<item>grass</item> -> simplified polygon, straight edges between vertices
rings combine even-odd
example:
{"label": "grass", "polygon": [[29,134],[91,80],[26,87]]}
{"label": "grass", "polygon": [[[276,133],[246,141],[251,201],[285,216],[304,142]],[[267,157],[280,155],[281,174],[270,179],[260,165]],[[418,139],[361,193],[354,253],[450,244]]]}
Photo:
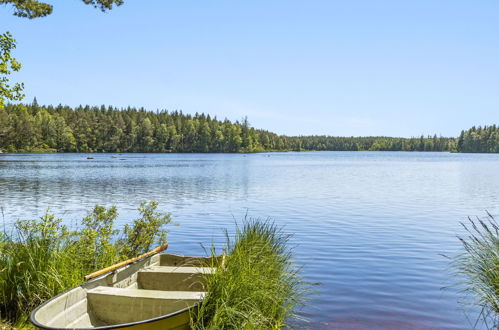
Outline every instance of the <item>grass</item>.
{"label": "grass", "polygon": [[487,328],[499,328],[499,226],[493,216],[489,214],[487,219],[469,219],[468,223],[463,225],[468,235],[458,237],[461,242],[463,247],[463,251],[453,259],[452,264],[456,274],[463,281],[459,284],[464,288],[462,290],[466,299],[466,303],[479,307],[481,312],[475,324],[475,328],[481,320]]}
{"label": "grass", "polygon": [[[60,220],[56,220],[53,216],[47,214],[39,220],[41,221],[17,222],[14,235],[2,234],[0,248],[0,313],[1,317],[15,323],[24,317],[34,308],[44,300],[75,284],[74,277],[66,273],[71,269],[70,260],[66,256],[65,251],[68,246],[66,242],[68,236],[64,231],[64,226],[60,226]],[[51,235],[61,235],[57,239]],[[45,226],[45,231],[41,229]]]}
{"label": "grass", "polygon": [[[9,327],[9,323],[19,329],[30,325],[27,321],[31,311],[45,300],[83,282],[83,276],[121,260],[125,260],[149,250],[153,244],[159,244],[166,240],[165,231],[160,227],[171,222],[170,215],[156,212],[157,202],[144,203],[139,206],[140,218],[136,220],[121,233],[113,228],[114,222],[118,215],[115,207],[106,208],[98,205],[82,220],[80,229],[71,231],[48,210],[40,219],[17,221],[11,233],[0,233],[0,321],[0,327]],[[139,242],[135,239],[139,236],[143,238]]]}
{"label": "grass", "polygon": [[[289,247],[289,235],[285,234],[270,221],[248,220],[237,228],[234,240],[230,240],[227,234],[226,255],[218,266],[214,275],[207,276],[206,285],[207,296],[192,318],[192,328],[197,330],[206,329],[278,329],[286,326],[288,321],[298,317],[297,310],[303,303],[308,290],[306,285],[299,275],[299,270],[292,261],[292,251]],[[215,257],[215,251],[212,247],[212,253]]]}
{"label": "grass", "polygon": [[[80,284],[84,275],[119,261],[149,250],[152,244],[161,242],[166,239],[162,226],[171,222],[170,215],[156,212],[157,202],[142,203],[138,210],[142,216],[120,232],[114,229],[114,222],[118,215],[115,207],[105,208],[97,205],[82,221],[78,230],[69,230],[62,221],[48,211],[43,217],[35,220],[17,221],[12,233],[0,233],[0,321],[0,329],[13,327],[18,328],[30,327],[28,321],[29,313],[42,302],[67,289]],[[192,328],[197,330],[208,329],[276,329],[287,326],[289,321],[298,317],[297,312],[302,305],[308,289],[292,260],[292,251],[289,246],[289,237],[270,221],[246,220],[237,229],[232,241],[226,232],[225,258],[212,258],[217,270],[214,275],[208,276],[206,285],[207,297],[193,316]],[[212,252],[215,257],[215,251],[213,247]]]}

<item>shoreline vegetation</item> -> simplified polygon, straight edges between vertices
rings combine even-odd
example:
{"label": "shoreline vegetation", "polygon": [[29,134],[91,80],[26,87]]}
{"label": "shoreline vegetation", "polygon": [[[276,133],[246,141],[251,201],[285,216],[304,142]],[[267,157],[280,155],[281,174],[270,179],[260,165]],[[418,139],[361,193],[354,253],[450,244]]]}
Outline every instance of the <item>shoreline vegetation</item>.
{"label": "shoreline vegetation", "polygon": [[462,223],[466,234],[458,237],[462,245],[461,253],[451,258],[451,263],[454,275],[459,281],[455,284],[460,290],[463,296],[462,304],[470,306],[475,306],[479,308],[480,312],[473,327],[475,329],[480,322],[488,329],[499,329],[499,225],[496,220],[491,214],[487,214],[487,218],[483,219],[478,218],[474,219],[469,218],[467,223]]}
{"label": "shoreline vegetation", "polygon": [[155,245],[165,243],[167,231],[163,227],[171,223],[171,214],[157,212],[158,202],[142,202],[138,208],[140,216],[131,223],[124,226],[122,230],[116,230],[113,225],[119,214],[115,206],[107,208],[98,205],[84,217],[75,229],[68,227],[48,209],[42,217],[34,220],[17,220],[10,231],[0,233],[0,324],[13,325],[18,328],[29,327],[28,318],[32,310],[46,300],[66,290],[82,283],[84,276],[113,264],[147,252]]}
{"label": "shoreline vegetation", "polygon": [[218,259],[215,249],[212,245],[211,252],[212,260],[220,260],[215,273],[206,277],[206,286],[207,296],[200,306],[191,316],[191,328],[195,330],[236,329],[276,329],[287,328],[294,321],[307,322],[299,313],[304,304],[310,291],[310,286],[300,277],[300,269],[292,262],[293,252],[289,244],[290,235],[285,234],[282,230],[269,220],[245,219],[240,224],[236,224],[236,230],[233,240],[225,230],[226,241],[224,259]]}
{"label": "shoreline vegetation", "polygon": [[189,115],[178,111],[146,111],[146,109],[80,106],[75,108],[67,106],[39,106],[35,99],[32,104],[7,104],[0,112],[0,151],[7,153],[32,153],[55,152],[89,153],[245,153],[291,151],[399,151],[464,152],[499,153],[499,128],[495,126],[475,127],[461,133],[459,137],[424,136],[408,138],[382,137],[286,136],[251,127],[247,117],[239,121],[219,120],[204,114]]}
{"label": "shoreline vegetation", "polygon": [[[68,227],[48,210],[42,217],[34,220],[18,220],[9,232],[0,233],[0,329],[34,329],[28,320],[32,310],[46,300],[82,283],[84,276],[113,264],[145,253],[157,244],[165,243],[167,231],[164,227],[172,223],[171,214],[157,212],[158,202],[141,202],[138,210],[140,216],[130,224],[125,225],[121,230],[115,229],[114,224],[118,216],[116,207],[95,206],[73,229]],[[299,319],[298,313],[308,291],[308,286],[300,276],[300,270],[292,261],[292,251],[289,246],[289,237],[269,221],[245,219],[236,229],[235,237],[232,241],[226,231],[225,259],[213,276],[207,278],[207,298],[192,317],[192,329],[236,329],[244,325],[244,329],[269,328],[279,328],[286,325],[288,321]],[[211,252],[215,257],[215,250],[212,246]]]}
{"label": "shoreline vegetation", "polygon": [[7,104],[0,112],[0,152],[15,153],[68,152],[81,153],[170,153],[244,153],[286,151],[423,151],[438,152],[499,153],[499,128],[495,126],[473,127],[466,131],[462,131],[459,137],[424,136],[408,138],[377,136],[355,137],[319,136],[286,136],[251,127],[247,118],[233,122],[226,119],[222,121],[204,114],[189,115],[178,111],[146,111],[146,109],[80,106],[75,108],[64,106],[39,106],[35,99],[32,104]]}
{"label": "shoreline vegetation", "polygon": [[282,230],[269,220],[246,219],[241,223],[236,225],[236,232],[233,240],[225,230],[226,243],[224,259],[216,258],[217,254],[213,246],[211,250],[212,260],[219,260],[215,273],[206,277],[206,288],[207,296],[201,305],[191,316],[191,328],[195,330],[236,329],[281,329],[289,326],[288,322],[298,321],[307,322],[299,313],[311,291],[309,285],[300,277],[300,268],[293,263],[293,252],[289,245],[290,235],[285,234]]}

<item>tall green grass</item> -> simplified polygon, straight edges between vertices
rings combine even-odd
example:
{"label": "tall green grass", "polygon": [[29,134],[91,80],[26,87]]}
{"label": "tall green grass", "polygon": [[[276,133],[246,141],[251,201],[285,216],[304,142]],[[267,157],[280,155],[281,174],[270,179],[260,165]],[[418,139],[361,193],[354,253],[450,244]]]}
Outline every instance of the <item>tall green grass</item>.
{"label": "tall green grass", "polygon": [[[170,216],[156,211],[158,204],[154,202],[143,203],[139,207],[140,217],[122,232],[114,230],[114,222],[118,215],[116,208],[97,206],[81,221],[81,228],[71,231],[63,223],[61,219],[57,218],[47,210],[46,214],[38,219],[32,220],[17,221],[12,231],[0,233],[0,319],[9,323],[22,325],[34,308],[47,299],[65,290],[82,283],[84,275],[147,251],[155,244],[163,243],[166,239],[166,231],[161,227],[171,222]],[[142,239],[137,242],[138,235]]]}
{"label": "tall green grass", "polygon": [[[142,203],[139,209],[141,216],[121,232],[114,229],[114,222],[118,215],[115,207],[105,208],[98,205],[83,219],[79,230],[69,230],[62,221],[48,211],[44,216],[36,220],[18,221],[11,233],[0,233],[0,319],[23,326],[30,312],[43,301],[81,283],[84,275],[118,261],[149,250],[152,244],[165,240],[165,233],[161,227],[171,222],[170,215],[156,212],[157,202]],[[276,329],[285,326],[289,320],[298,318],[297,311],[303,303],[308,289],[299,275],[299,270],[292,261],[292,251],[289,245],[289,236],[269,221],[247,220],[237,227],[235,237],[231,240],[226,232],[225,258],[212,258],[216,272],[207,278],[206,288],[208,295],[198,310],[194,311],[192,325],[193,329]]]}
{"label": "tall green grass", "polygon": [[[238,226],[233,240],[226,234],[226,256],[221,259],[211,258],[215,260],[223,260],[218,263],[216,273],[206,277],[206,287],[207,295],[200,307],[194,313],[192,319],[192,329],[275,329],[284,327],[289,320],[297,318],[297,310],[303,303],[308,290],[306,285],[299,274],[299,270],[292,261],[292,251],[289,246],[289,237],[271,221],[245,220],[242,226]],[[215,256],[214,248],[211,253]]]}
{"label": "tall green grass", "polygon": [[467,303],[479,307],[481,311],[475,326],[481,321],[488,328],[499,328],[499,228],[498,224],[492,215],[488,214],[487,219],[469,219],[469,222],[463,225],[467,233],[466,236],[459,236],[463,249],[462,253],[454,257],[452,264],[457,276],[463,281],[459,283],[462,288]]}
{"label": "tall green grass", "polygon": [[60,224],[60,220],[47,213],[37,221],[17,221],[14,232],[10,235],[5,233],[1,236],[0,245],[0,318],[16,322],[21,317],[25,316],[37,305],[47,298],[58,293],[65,288],[76,283],[72,274],[71,259],[66,256],[65,251],[69,245],[68,241],[69,235],[66,227]]}

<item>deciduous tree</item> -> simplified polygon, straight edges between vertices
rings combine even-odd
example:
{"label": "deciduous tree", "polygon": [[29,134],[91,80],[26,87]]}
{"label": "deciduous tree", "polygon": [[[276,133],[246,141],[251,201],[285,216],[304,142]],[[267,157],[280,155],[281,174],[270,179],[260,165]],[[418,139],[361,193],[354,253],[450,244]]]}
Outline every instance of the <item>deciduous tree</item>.
{"label": "deciduous tree", "polygon": [[6,99],[12,101],[21,100],[24,96],[22,92],[24,85],[19,83],[12,85],[9,82],[8,75],[21,69],[21,64],[12,56],[11,51],[16,48],[16,41],[8,31],[0,36],[0,108],[3,108]]}

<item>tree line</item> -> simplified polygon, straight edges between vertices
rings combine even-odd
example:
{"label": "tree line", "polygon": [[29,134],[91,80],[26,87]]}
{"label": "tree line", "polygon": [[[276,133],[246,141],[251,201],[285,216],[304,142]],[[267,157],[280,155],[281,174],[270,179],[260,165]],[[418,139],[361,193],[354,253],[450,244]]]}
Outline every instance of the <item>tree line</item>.
{"label": "tree line", "polygon": [[264,130],[251,127],[247,118],[237,121],[221,120],[202,113],[193,115],[183,113],[179,111],[146,111],[145,109],[127,108],[79,106],[74,108],[67,106],[39,106],[35,99],[32,104],[7,104],[0,112],[0,150],[4,152],[169,152],[231,153],[275,151],[430,151],[473,152],[499,152],[499,129],[495,126],[473,128],[462,132],[459,138],[448,138],[435,135],[409,138],[383,137],[288,136],[280,135]]}
{"label": "tree line", "polygon": [[227,119],[222,121],[204,114],[189,115],[178,111],[169,112],[165,111],[154,112],[132,108],[120,109],[103,106],[99,107],[81,106],[74,108],[67,106],[39,106],[35,100],[32,104],[9,104],[0,110],[0,148],[5,152],[222,152],[256,152],[280,150],[287,150],[289,145],[288,138],[267,131],[251,128],[247,119],[233,123]]}
{"label": "tree line", "polygon": [[468,130],[462,131],[460,135],[457,140],[457,147],[460,152],[473,153],[499,153],[499,128],[495,125],[490,126],[478,127],[474,126]]}
{"label": "tree line", "polygon": [[454,138],[448,138],[435,135],[431,136],[424,136],[408,138],[388,137],[381,136],[375,137],[343,137],[321,136],[309,136],[289,137],[290,142],[295,150],[335,151],[429,151],[456,151],[456,143]]}

